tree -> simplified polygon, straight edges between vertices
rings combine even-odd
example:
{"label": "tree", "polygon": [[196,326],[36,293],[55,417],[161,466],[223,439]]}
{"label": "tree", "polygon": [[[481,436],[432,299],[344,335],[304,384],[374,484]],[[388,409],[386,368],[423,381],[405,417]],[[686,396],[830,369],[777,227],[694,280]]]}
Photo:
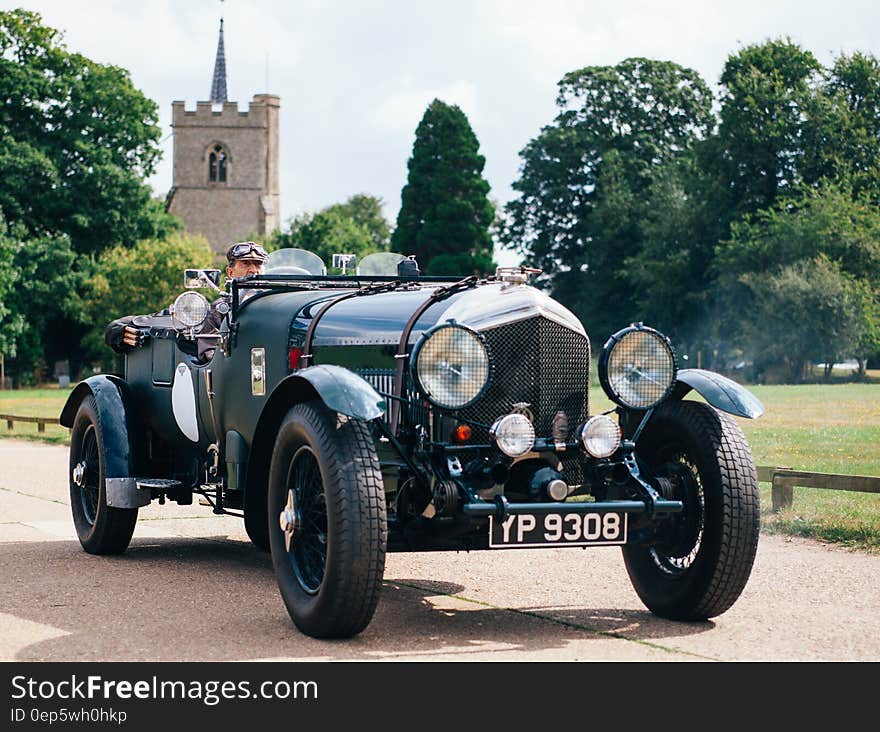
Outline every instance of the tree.
{"label": "tree", "polygon": [[215,257],[205,237],[180,234],[174,234],[165,239],[142,240],[133,247],[116,246],[103,252],[96,261],[89,282],[84,288],[83,310],[90,328],[81,341],[87,360],[100,361],[106,365],[112,362],[113,354],[104,342],[104,331],[110,321],[126,315],[152,313],[168,307],[183,290],[183,271],[187,268],[210,267]]}
{"label": "tree", "polygon": [[740,278],[753,295],[745,312],[749,349],[760,363],[786,362],[791,380],[797,382],[802,381],[809,364],[821,359],[825,364],[825,379],[830,378],[832,364],[842,355],[849,354],[858,342],[860,322],[858,297],[851,278],[841,273],[840,268],[823,255],[786,266],[776,273],[752,272]]}
{"label": "tree", "polygon": [[56,360],[71,358],[75,367],[78,342],[84,330],[80,291],[89,271],[89,260],[76,255],[67,236],[45,236],[28,238],[22,226],[7,227],[0,214],[0,353],[11,359],[18,384],[30,384],[37,378],[36,371],[44,371]]}
{"label": "tree", "polygon": [[868,360],[880,354],[880,289],[868,280],[854,280],[852,293],[856,308],[858,336],[853,351],[858,363],[858,374],[860,379],[865,379]]}
{"label": "tree", "polygon": [[625,257],[641,248],[639,225],[641,205],[634,183],[628,174],[624,155],[615,149],[607,152],[598,168],[589,224],[589,251],[585,258],[587,265],[573,266],[567,272],[562,269],[554,279],[553,294],[566,302],[573,296],[571,303],[589,332],[609,334],[637,319],[638,309],[629,284],[629,275],[624,263]]}
{"label": "tree", "polygon": [[804,137],[820,77],[821,66],[813,55],[787,39],[778,39],[745,47],[727,58],[721,77],[720,120],[717,133],[700,150],[703,168],[714,172],[714,186],[712,192],[718,199],[716,204],[725,223],[773,205],[778,195],[788,195],[803,183]]}
{"label": "tree", "polygon": [[364,194],[358,194],[341,203],[331,205],[317,212],[308,212],[295,217],[288,222],[288,231],[277,233],[268,241],[270,248],[288,248],[292,247],[305,249],[321,257],[330,272],[332,268],[332,255],[336,253],[354,254],[360,259],[371,253],[389,250],[389,224],[381,213],[382,199]]}
{"label": "tree", "polygon": [[337,213],[352,220],[356,225],[369,233],[369,238],[378,251],[387,251],[390,243],[391,229],[388,221],[382,213],[383,202],[381,198],[365,194],[356,194],[343,203],[330,205],[325,211]]}
{"label": "tree", "polygon": [[713,340],[713,324],[716,320],[713,305],[714,280],[711,273],[717,239],[705,201],[697,193],[693,160],[665,167],[647,191],[643,215],[639,216],[639,233],[642,243],[641,250],[623,260],[632,288],[632,298],[637,307],[640,317],[670,336],[678,346],[688,350],[706,350]]}
{"label": "tree", "polygon": [[805,167],[804,179],[815,185],[830,182],[849,187],[855,197],[867,196],[875,203],[880,202],[880,60],[869,54],[857,52],[850,55],[839,55],[825,75],[810,113],[810,118],[804,129]]}
{"label": "tree", "polygon": [[[488,197],[489,185],[482,175],[486,159],[479,153],[479,143],[465,115],[460,108],[435,99],[427,108],[417,128],[413,151],[408,163],[408,178],[401,195],[401,205],[391,243],[391,249],[406,255],[415,254],[422,270],[430,274],[454,267],[462,267],[460,274],[467,274],[474,270],[492,269],[493,244],[489,231],[494,219],[494,208]],[[446,255],[435,264],[434,259]]]}
{"label": "tree", "polygon": [[143,182],[153,171],[160,155],[157,105],[134,87],[127,71],[115,66],[99,64],[66,49],[58,32],[44,25],[38,13],[18,9],[0,12],[0,167],[0,206],[10,224],[19,224],[34,236],[67,234],[75,252],[91,253],[116,244],[133,244],[137,239],[152,236],[173,225],[172,219],[152,202],[150,188]]}
{"label": "tree", "polygon": [[512,186],[520,195],[506,206],[507,222],[503,235],[508,244],[521,252],[528,263],[543,269],[554,295],[580,315],[590,329],[616,329],[638,314],[631,280],[624,259],[638,257],[643,245],[641,221],[649,207],[654,184],[668,167],[690,157],[695,145],[712,129],[712,93],[697,73],[673,63],[632,57],[615,66],[588,67],[569,73],[558,83],[557,118],[523,149],[519,179]]}
{"label": "tree", "polygon": [[730,239],[720,244],[717,251],[716,267],[721,273],[735,274],[768,271],[824,254],[839,266],[842,272],[856,278],[865,278],[880,286],[880,214],[871,202],[860,198],[853,199],[851,192],[844,188],[829,185],[819,190],[808,189],[797,191],[793,199],[781,199],[773,206],[733,224]]}
{"label": "tree", "polygon": [[21,333],[24,325],[22,317],[10,308],[11,296],[19,279],[19,272],[16,266],[16,257],[18,250],[15,237],[10,235],[5,221],[0,211],[0,356],[6,357],[15,356],[17,340]]}
{"label": "tree", "polygon": [[[774,206],[732,224],[730,239],[719,244],[714,267],[718,275],[719,298],[728,314],[731,336],[766,363],[781,359],[789,363],[792,378],[801,379],[803,361],[813,357],[825,359],[826,364],[839,355],[857,355],[865,361],[876,345],[877,323],[876,293],[880,291],[880,217],[874,205],[862,198],[853,198],[850,191],[829,185],[822,189],[798,191],[794,199],[780,199]],[[806,292],[811,277],[815,277],[816,291],[810,294]],[[812,352],[805,346],[809,341],[818,341]],[[833,350],[821,353],[824,342]],[[784,286],[791,287],[790,296],[785,293]],[[838,317],[837,327],[830,321]],[[770,342],[778,339],[778,347]],[[769,335],[758,334],[765,329]]]}
{"label": "tree", "polygon": [[[845,273],[859,280],[877,264],[873,250],[877,219],[866,196],[878,201],[880,145],[880,63],[863,53],[837,57],[831,69],[823,69],[812,54],[785,38],[745,47],[729,57],[722,72],[718,131],[696,147],[696,168],[688,202],[697,215],[692,221],[693,241],[705,266],[702,293],[717,293],[704,299],[708,328],[698,328],[724,336],[723,313],[737,313],[741,305],[750,303],[753,294],[738,278],[745,273],[770,273],[777,277],[781,269],[824,254]],[[685,269],[698,276],[700,269],[691,262],[680,271],[680,281],[687,281]],[[712,242],[719,242],[716,262],[704,256]],[[643,266],[641,273],[647,279],[660,272]],[[654,248],[660,262],[675,262]]]}

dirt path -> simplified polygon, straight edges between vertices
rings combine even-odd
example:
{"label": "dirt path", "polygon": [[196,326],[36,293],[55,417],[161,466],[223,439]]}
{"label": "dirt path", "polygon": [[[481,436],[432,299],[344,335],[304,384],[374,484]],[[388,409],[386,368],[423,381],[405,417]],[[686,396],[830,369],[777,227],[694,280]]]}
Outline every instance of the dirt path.
{"label": "dirt path", "polygon": [[0,439],[0,621],[0,660],[251,660],[255,659],[452,660],[624,660],[677,661],[700,660],[880,660],[880,557],[852,553],[813,542],[762,535],[751,580],[734,608],[712,622],[673,623],[647,613],[632,589],[617,548],[493,552],[392,554],[388,557],[382,598],[372,623],[362,635],[346,641],[322,642],[302,636],[289,621],[276,587],[269,558],[249,545],[239,518],[213,516],[207,507],[152,506],[142,510],[132,545],[123,557],[96,557],[84,554],[74,536],[67,495],[67,448]]}

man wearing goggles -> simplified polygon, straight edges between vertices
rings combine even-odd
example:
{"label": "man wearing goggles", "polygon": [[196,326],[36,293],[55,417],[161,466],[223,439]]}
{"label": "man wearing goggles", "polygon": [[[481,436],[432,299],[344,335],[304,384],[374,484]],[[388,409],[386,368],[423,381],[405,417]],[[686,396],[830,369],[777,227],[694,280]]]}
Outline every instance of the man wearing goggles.
{"label": "man wearing goggles", "polygon": [[262,273],[263,267],[268,255],[265,249],[260,245],[252,241],[233,243],[227,250],[226,255],[228,264],[226,271],[227,280],[254,274]]}
{"label": "man wearing goggles", "polygon": [[[268,255],[264,247],[252,241],[234,243],[227,248],[226,255],[227,262],[226,273],[227,280],[261,273]],[[135,316],[127,316],[110,322],[105,332],[105,341],[116,353],[122,353],[141,344],[141,331],[131,324]],[[202,332],[217,332],[222,318],[212,310],[202,329]],[[153,316],[169,315],[167,309],[153,314]],[[197,354],[204,359],[209,359],[210,355],[206,352]],[[209,352],[213,354],[213,347]]]}

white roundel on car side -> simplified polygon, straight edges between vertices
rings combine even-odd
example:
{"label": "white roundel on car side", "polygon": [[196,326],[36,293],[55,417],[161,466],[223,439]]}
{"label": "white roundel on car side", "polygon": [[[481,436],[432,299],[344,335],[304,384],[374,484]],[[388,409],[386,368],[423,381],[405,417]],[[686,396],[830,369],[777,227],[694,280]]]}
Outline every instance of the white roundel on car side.
{"label": "white roundel on car side", "polygon": [[194,442],[198,442],[199,438],[194,387],[190,371],[184,363],[180,363],[176,366],[172,389],[172,409],[176,423],[185,436]]}

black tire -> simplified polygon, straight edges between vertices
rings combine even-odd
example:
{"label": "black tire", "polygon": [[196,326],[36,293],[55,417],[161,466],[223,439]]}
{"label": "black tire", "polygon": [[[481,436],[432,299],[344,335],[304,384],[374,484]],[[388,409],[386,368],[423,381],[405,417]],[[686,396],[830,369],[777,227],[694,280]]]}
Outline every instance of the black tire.
{"label": "black tire", "polygon": [[[384,490],[379,464],[368,425],[362,421],[338,416],[318,401],[296,405],[287,414],[280,427],[273,450],[268,489],[268,527],[273,563],[282,598],[294,623],[303,633],[317,638],[350,637],[362,631],[369,624],[378,602],[384,570],[387,530]],[[280,519],[290,499],[298,522],[287,546]]]}
{"label": "black tire", "polygon": [[704,403],[691,401],[675,401],[662,404],[651,418],[637,444],[637,454],[653,474],[669,480],[671,498],[684,501],[684,511],[668,521],[662,542],[650,546],[635,544],[622,547],[625,564],[636,592],[647,607],[658,616],[676,620],[702,620],[722,614],[737,600],[748,581],[756,553],[760,526],[760,512],[756,469],[745,437],[733,419]]}
{"label": "black tire", "polygon": [[126,509],[108,506],[106,500],[105,463],[105,441],[95,400],[92,395],[88,395],[82,401],[76,414],[71,432],[68,473],[72,514],[77,535],[84,550],[92,554],[116,554],[124,552],[131,541],[138,515],[138,509]]}
{"label": "black tire", "polygon": [[247,535],[256,548],[263,552],[270,552],[269,529],[267,518],[267,506],[265,492],[260,493],[256,488],[253,494],[245,497],[244,524]]}

